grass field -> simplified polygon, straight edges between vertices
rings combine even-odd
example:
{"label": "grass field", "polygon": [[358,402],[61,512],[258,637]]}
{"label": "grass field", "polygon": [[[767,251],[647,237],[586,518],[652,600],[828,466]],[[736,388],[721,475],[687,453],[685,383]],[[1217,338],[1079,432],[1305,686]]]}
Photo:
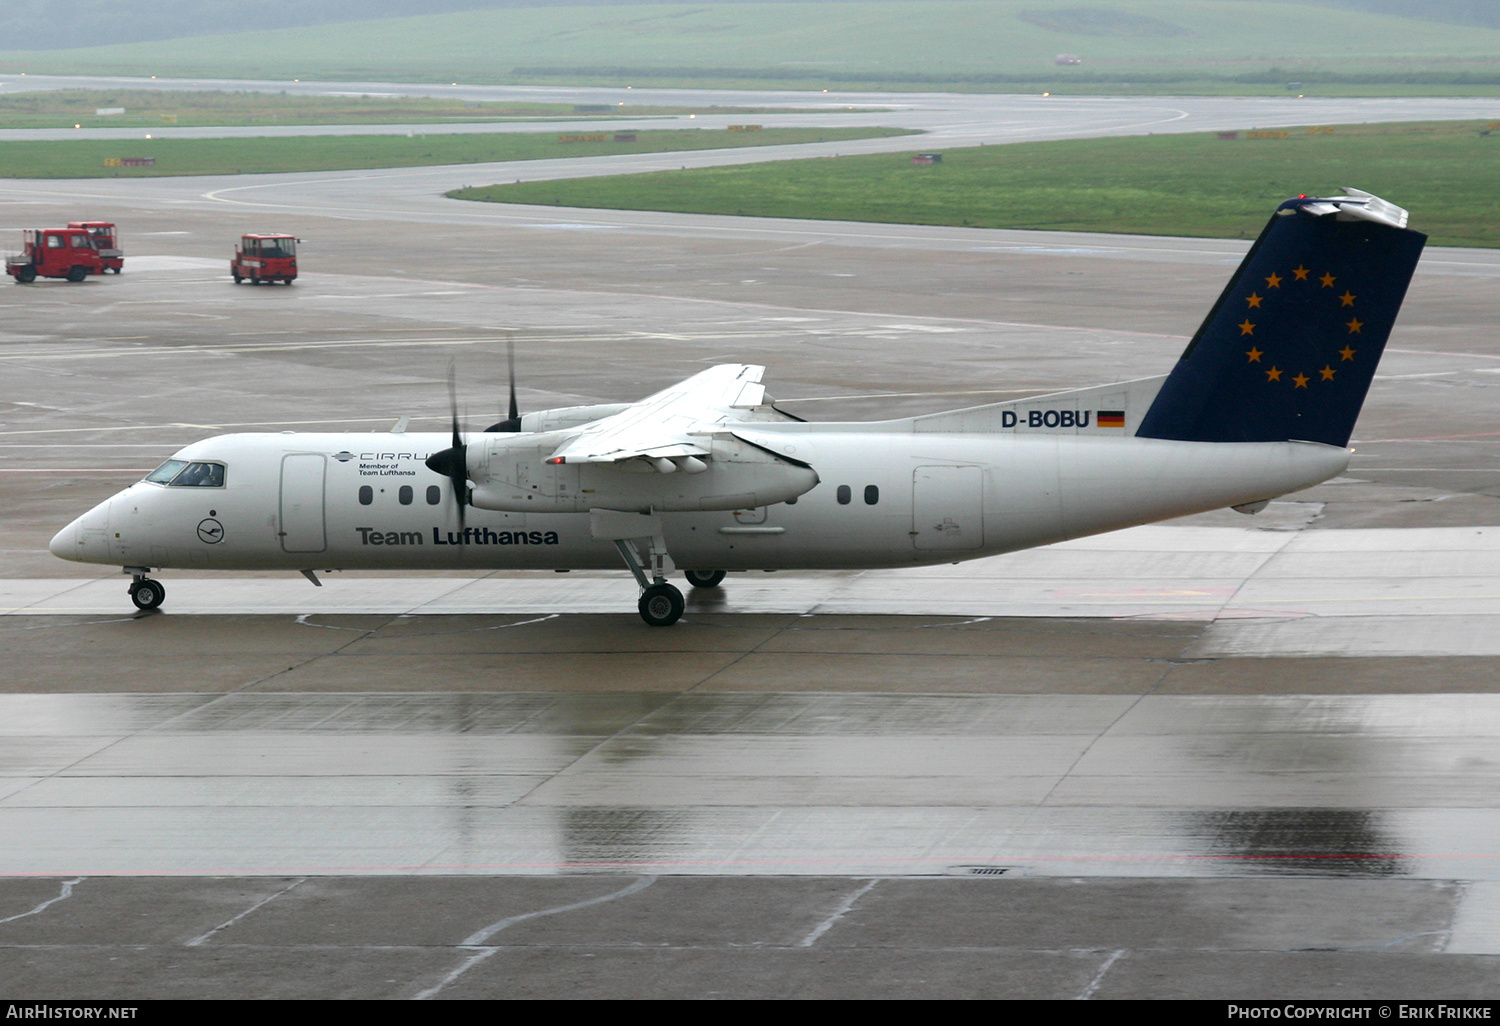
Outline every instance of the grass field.
{"label": "grass field", "polygon": [[505,202],[776,217],[1164,235],[1254,238],[1274,203],[1299,194],[1335,194],[1344,185],[1371,191],[1413,211],[1413,227],[1430,234],[1435,245],[1500,246],[1500,123],[1435,123],[1338,126],[1331,134],[1291,128],[1285,138],[1220,140],[1215,133],[1003,145],[950,150],[936,166],[912,166],[910,153],[766,163],[744,166],[496,186],[449,193],[459,198]]}
{"label": "grass field", "polygon": [[[889,128],[772,128],[753,132],[698,129],[638,131],[634,142],[612,142],[613,132],[603,142],[564,142],[551,133],[458,134],[418,134],[411,136],[331,136],[234,139],[143,139],[136,141],[95,140],[11,142],[0,146],[0,178],[49,178],[149,177],[337,170],[436,165],[708,149],[867,138],[911,134],[908,130]],[[109,158],[155,158],[154,167],[105,166]]]}
{"label": "grass field", "polygon": [[[1500,30],[1349,11],[1308,4],[1225,0],[1133,0],[1128,5],[1084,6],[1089,0],[889,0],[877,2],[772,3],[750,0],[729,4],[614,4],[519,7],[62,51],[0,53],[0,73],[22,72],[487,83],[775,85],[791,88],[950,88],[1071,91],[1284,91],[1289,80],[1320,92],[1493,92],[1500,88]],[[1075,53],[1082,63],[1059,67],[1056,58]]]}
{"label": "grass field", "polygon": [[[783,111],[787,108],[661,107],[622,104],[593,105],[584,110],[572,104],[468,102],[461,100],[406,98],[352,94],[340,96],[213,91],[139,90],[75,90],[0,94],[0,128],[138,127],[147,129],[167,123],[183,126],[451,123],[514,120],[518,121],[635,118],[696,113],[729,113],[751,115]],[[100,108],[123,108],[123,114],[97,115]]]}

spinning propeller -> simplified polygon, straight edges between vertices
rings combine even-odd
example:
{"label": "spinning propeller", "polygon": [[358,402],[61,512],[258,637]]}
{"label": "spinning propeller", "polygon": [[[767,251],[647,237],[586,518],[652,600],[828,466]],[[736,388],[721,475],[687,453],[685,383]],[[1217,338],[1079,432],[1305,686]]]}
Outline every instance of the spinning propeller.
{"label": "spinning propeller", "polygon": [[[428,468],[448,478],[458,505],[458,516],[460,532],[464,529],[468,502],[467,447],[461,430],[456,393],[456,366],[451,361],[448,370],[448,388],[450,396],[451,430],[452,446],[430,456],[425,462]],[[520,432],[521,422],[516,393],[513,340],[507,340],[507,351],[509,378],[509,417],[487,428],[485,432]]]}
{"label": "spinning propeller", "polygon": [[514,358],[514,344],[512,339],[507,341],[507,351],[509,374],[509,414],[508,419],[500,421],[485,429],[487,433],[492,432],[519,432],[521,428],[521,422],[516,393]]}
{"label": "spinning propeller", "polygon": [[458,506],[458,516],[460,532],[464,530],[468,500],[467,475],[467,447],[461,433],[456,395],[456,375],[455,366],[451,361],[448,370],[448,385],[450,397],[452,446],[430,456],[424,463],[429,469],[448,478],[451,483]]}

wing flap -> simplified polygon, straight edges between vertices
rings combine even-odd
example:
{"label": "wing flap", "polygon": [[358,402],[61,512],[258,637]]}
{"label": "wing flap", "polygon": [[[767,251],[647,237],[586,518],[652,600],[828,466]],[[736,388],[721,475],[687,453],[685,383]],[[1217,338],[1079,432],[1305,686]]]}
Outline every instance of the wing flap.
{"label": "wing flap", "polygon": [[616,463],[636,459],[657,460],[710,455],[705,434],[728,419],[730,409],[760,405],[765,395],[760,380],[764,366],[730,364],[715,366],[651,396],[614,415],[584,426],[555,450],[549,460],[561,463]]}

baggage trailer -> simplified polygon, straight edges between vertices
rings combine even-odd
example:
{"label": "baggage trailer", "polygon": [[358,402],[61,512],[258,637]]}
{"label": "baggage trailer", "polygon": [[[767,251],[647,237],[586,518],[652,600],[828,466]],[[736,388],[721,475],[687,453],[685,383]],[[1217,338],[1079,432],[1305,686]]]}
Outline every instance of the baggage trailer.
{"label": "baggage trailer", "polygon": [[236,285],[247,279],[253,284],[273,284],[278,280],[289,286],[298,274],[295,245],[302,240],[286,234],[245,234],[242,238],[231,263],[231,273]]}
{"label": "baggage trailer", "polygon": [[124,255],[119,243],[117,226],[113,223],[100,221],[69,222],[68,227],[86,229],[94,240],[95,247],[103,264],[103,268],[98,273],[104,273],[112,270],[116,275],[122,272]]}
{"label": "baggage trailer", "polygon": [[71,282],[82,282],[89,274],[103,274],[104,264],[94,244],[93,236],[86,229],[69,227],[58,229],[23,229],[23,249],[20,254],[7,257],[6,272],[18,283],[30,283],[38,277],[65,278]]}

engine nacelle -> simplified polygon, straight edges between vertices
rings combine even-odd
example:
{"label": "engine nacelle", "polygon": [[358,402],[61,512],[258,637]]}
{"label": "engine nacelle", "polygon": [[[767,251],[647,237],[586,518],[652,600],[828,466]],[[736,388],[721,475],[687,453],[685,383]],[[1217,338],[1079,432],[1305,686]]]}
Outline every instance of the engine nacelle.
{"label": "engine nacelle", "polygon": [[521,431],[525,433],[539,433],[566,429],[594,422],[619,413],[629,408],[631,403],[599,404],[550,409],[524,414],[520,419]]}
{"label": "engine nacelle", "polygon": [[653,461],[642,458],[616,463],[546,463],[559,444],[558,438],[520,437],[469,443],[468,472],[474,483],[470,501],[478,508],[516,512],[582,512],[596,508],[638,512],[728,510],[750,508],[788,501],[805,493],[820,483],[813,468],[784,459],[725,433],[702,439],[709,454],[702,459],[706,469],[695,473],[661,473]]}

